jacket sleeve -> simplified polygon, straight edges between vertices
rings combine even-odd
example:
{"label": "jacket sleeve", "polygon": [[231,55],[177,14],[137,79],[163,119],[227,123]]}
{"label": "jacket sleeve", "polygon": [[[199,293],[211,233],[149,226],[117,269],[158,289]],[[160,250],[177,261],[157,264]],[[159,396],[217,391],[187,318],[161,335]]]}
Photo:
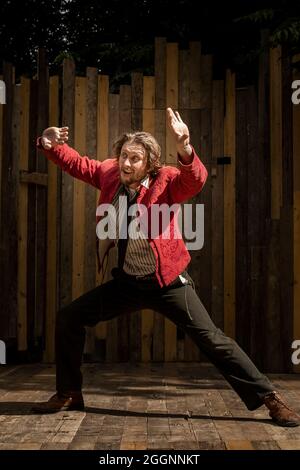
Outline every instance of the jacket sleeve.
{"label": "jacket sleeve", "polygon": [[208,174],[207,170],[202,162],[201,162],[194,149],[191,156],[193,161],[189,164],[184,164],[180,161],[180,157],[178,155],[178,168],[177,172],[170,181],[168,186],[170,198],[172,203],[181,203],[189,199],[199,193],[202,189],[204,185],[207,178]]}
{"label": "jacket sleeve", "polygon": [[99,189],[101,189],[103,176],[102,162],[90,158],[86,156],[81,156],[77,151],[66,144],[58,145],[52,149],[48,150],[44,149],[40,142],[40,138],[38,138],[37,145],[38,149],[41,150],[46,157],[57,165],[64,171],[76,178],[94,186]]}

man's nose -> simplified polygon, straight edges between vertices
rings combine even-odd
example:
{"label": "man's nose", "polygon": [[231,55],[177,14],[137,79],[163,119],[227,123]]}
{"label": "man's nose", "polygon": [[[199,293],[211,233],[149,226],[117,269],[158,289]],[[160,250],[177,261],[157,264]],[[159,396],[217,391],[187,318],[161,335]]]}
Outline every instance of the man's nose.
{"label": "man's nose", "polygon": [[126,158],[123,163],[124,167],[129,168],[131,167],[131,163],[129,159],[130,158]]}

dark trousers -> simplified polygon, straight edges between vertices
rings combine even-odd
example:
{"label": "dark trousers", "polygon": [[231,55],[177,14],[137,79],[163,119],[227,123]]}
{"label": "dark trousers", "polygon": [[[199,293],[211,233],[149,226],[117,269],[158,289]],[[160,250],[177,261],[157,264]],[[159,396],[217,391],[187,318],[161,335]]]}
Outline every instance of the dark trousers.
{"label": "dark trousers", "polygon": [[250,359],[234,340],[228,337],[219,329],[215,326],[205,308],[194,290],[193,282],[190,277],[188,285],[183,285],[179,279],[175,280],[171,286],[161,288],[152,280],[138,280],[123,274],[118,277],[96,288],[80,297],[58,312],[56,326],[56,358],[57,388],[58,392],[81,390],[82,384],[81,365],[85,339],[85,326],[93,326],[102,321],[109,320],[119,315],[147,308],[160,312],[172,321],[181,329],[192,338],[201,351],[216,367],[243,401],[249,410],[254,410],[263,404],[262,397],[274,389],[269,380],[256,367]]}

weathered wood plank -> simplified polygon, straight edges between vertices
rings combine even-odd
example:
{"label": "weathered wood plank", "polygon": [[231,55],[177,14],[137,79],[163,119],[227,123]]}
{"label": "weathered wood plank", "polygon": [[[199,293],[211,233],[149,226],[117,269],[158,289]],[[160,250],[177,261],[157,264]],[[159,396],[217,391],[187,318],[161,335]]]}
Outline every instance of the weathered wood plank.
{"label": "weathered wood plank", "polygon": [[[42,348],[42,344],[44,329],[44,324],[46,300],[46,254],[47,206],[47,188],[41,185],[37,185],[36,188],[36,276],[36,294],[35,331],[35,338],[36,344],[39,344],[39,355],[41,358]],[[36,130],[38,137],[42,132],[48,125],[49,117],[49,73],[45,49],[41,48],[38,52],[38,107],[37,128]],[[47,173],[48,164],[46,158],[36,151],[36,171],[42,173]]]}
{"label": "weathered wood plank", "polygon": [[[19,209],[18,240],[18,349],[25,352],[27,348],[27,237],[28,197],[28,189],[26,184],[19,184],[19,198],[18,205]],[[21,81],[21,104],[20,141],[19,170],[28,170],[29,142],[29,122],[30,100],[30,80],[22,76]]]}
{"label": "weathered wood plank", "polygon": [[[114,142],[116,141],[119,135],[119,100],[120,98],[118,94],[109,94],[109,98],[108,102],[109,106],[109,152],[112,156],[112,150]],[[119,360],[118,351],[118,318],[115,318],[107,323],[107,330],[106,353],[106,361],[114,362]]]}
{"label": "weathered wood plank", "polygon": [[[55,322],[57,306],[57,268],[58,246],[57,227],[58,205],[58,190],[57,167],[52,162],[48,162],[48,190],[47,225],[47,264],[46,287],[46,307],[45,330],[45,346],[44,361],[49,362],[53,362],[55,358]],[[50,78],[49,87],[49,126],[57,126],[59,123],[59,76],[54,76]]]}
{"label": "weathered wood plank", "polygon": [[[173,110],[177,110],[178,106],[178,43],[168,43],[166,51],[166,103],[167,107],[171,107]],[[169,128],[168,124],[166,122],[166,163],[176,165],[177,159],[177,151],[175,142]]]}
{"label": "weathered wood plank", "polygon": [[[28,185],[28,223],[27,246],[27,258],[30,262],[27,268],[27,305],[31,307],[27,311],[27,330],[28,348],[31,352],[35,351],[35,325],[36,303],[36,289],[37,285],[36,276],[36,216],[36,185]],[[38,103],[38,85],[37,80],[31,80],[30,85],[30,110],[29,133],[29,147],[28,168],[29,172],[36,172],[36,162],[37,154],[36,149],[37,127]],[[45,158],[42,154],[39,158]]]}
{"label": "weathered wood plank", "polygon": [[131,77],[131,92],[132,90],[131,96],[132,102],[131,125],[131,129],[134,131],[141,131],[143,123],[142,122],[143,98],[143,77],[142,73],[134,72]]}
{"label": "weathered wood plank", "polygon": [[[108,157],[109,153],[109,111],[108,107],[109,87],[109,77],[106,75],[98,75],[98,93],[97,116],[97,159],[102,161]],[[98,352],[98,356],[100,360],[104,359],[107,328],[107,322],[102,322],[95,326],[95,346]],[[109,271],[107,270],[105,279],[102,279],[102,273],[98,272],[98,267],[96,262],[96,284],[98,285],[105,280],[108,280]],[[98,205],[99,199],[99,191],[96,194],[96,205]]]}
{"label": "weathered wood plank", "polygon": [[[300,308],[300,131],[299,133],[300,125],[300,105],[294,105],[293,108],[293,175],[294,197],[293,203],[294,209],[293,223],[294,227],[294,301],[293,324],[293,339],[300,339],[300,318],[299,314]],[[294,71],[293,80],[300,80],[300,71]],[[300,372],[300,364],[292,366],[295,372]],[[300,54],[294,58],[300,59]]]}
{"label": "weathered wood plank", "polygon": [[270,141],[271,147],[270,151],[271,171],[271,219],[280,219],[280,208],[282,204],[282,81],[281,58],[281,46],[276,46],[278,47],[270,49]]}
{"label": "weathered wood plank", "polygon": [[[198,109],[208,107],[201,103],[203,94],[202,91],[202,79],[203,75],[202,70],[201,43],[193,41],[194,42],[190,42],[189,53],[190,61],[182,64],[185,68],[190,77],[190,109]],[[186,65],[189,64],[189,67]]]}
{"label": "weathered wood plank", "polygon": [[283,153],[282,203],[280,233],[280,267],[281,281],[280,285],[281,289],[281,327],[282,353],[284,368],[284,372],[292,371],[292,364],[290,358],[290,349],[293,337],[293,283],[294,279],[293,266],[294,257],[293,252],[294,232],[293,227],[293,201],[294,197],[293,178],[293,105],[291,98],[291,92],[292,72],[291,59],[289,51],[285,45],[282,50],[282,109],[283,113],[282,126],[283,137],[282,141],[283,145],[282,151]]}
{"label": "weathered wood plank", "polygon": [[[178,43],[168,43],[166,53],[166,101],[167,107],[171,107],[175,111],[178,107]],[[175,324],[168,319],[165,319],[165,361],[172,361],[176,360],[177,354],[177,329]],[[166,163],[175,165],[177,161],[177,151],[176,146],[167,123],[166,125]]]}
{"label": "weathered wood plank", "polygon": [[[144,77],[143,88],[143,130],[154,135],[155,131],[155,77]],[[141,315],[141,342],[142,340],[141,349],[141,359],[143,362],[147,362],[151,361],[152,357],[153,334],[154,318],[154,312],[151,310],[142,310]]]}
{"label": "weathered wood plank", "polygon": [[[86,292],[91,290],[95,287],[96,243],[95,227],[96,211],[96,189],[90,185],[85,185],[85,200],[84,221],[85,231],[84,254],[84,291]],[[86,73],[86,121],[85,125],[86,129],[86,154],[91,158],[95,158],[97,153],[97,115],[98,81],[97,68],[88,67]],[[94,328],[87,327],[87,331],[85,352],[90,358],[93,356],[95,347],[94,340]]]}
{"label": "weathered wood plank", "polygon": [[213,61],[211,55],[201,55],[201,64],[200,68],[201,72],[200,79],[200,108],[211,108],[212,90],[212,71]]}
{"label": "weathered wood plank", "polygon": [[165,38],[156,38],[155,41],[155,136],[162,150],[162,161],[165,162],[166,160],[166,112],[165,112],[167,104],[166,103],[166,51],[167,47]]}
{"label": "weathered wood plank", "polygon": [[[85,292],[84,275],[85,249],[84,249],[86,234],[88,227],[86,227],[85,220],[86,205],[85,200],[85,183],[74,178],[73,185],[73,230],[72,277],[72,299],[76,299]],[[75,105],[74,128],[74,146],[81,155],[86,155],[86,147],[87,109],[87,85],[85,77],[75,77]]]}
{"label": "weathered wood plank", "polygon": [[212,126],[211,130],[212,136],[212,164],[211,171],[212,193],[212,218],[211,222],[212,226],[211,234],[212,238],[211,242],[212,248],[212,286],[211,315],[214,322],[219,328],[223,329],[224,325],[224,312],[223,308],[224,296],[224,276],[223,253],[224,211],[224,204],[223,200],[224,188],[224,170],[222,165],[217,165],[217,158],[223,155],[224,151],[224,82],[221,80],[214,80],[212,87]]}
{"label": "weathered wood plank", "polygon": [[235,214],[235,173],[236,169],[235,120],[235,100],[235,75],[231,71],[227,71],[226,76],[226,110],[224,126],[224,155],[231,157],[231,163],[224,168],[224,221],[226,221],[224,227],[224,327],[225,333],[231,337],[235,337],[235,304],[236,300],[235,285],[235,268],[236,258],[235,233],[236,229]]}
{"label": "weathered wood plank", "polygon": [[[132,107],[131,86],[127,85],[120,85],[120,100],[119,123],[119,133],[120,135],[126,132],[131,132],[131,121]],[[142,126],[139,128],[142,129]],[[141,103],[135,103],[140,104]]]}
{"label": "weathered wood plank", "polygon": [[[73,262],[72,258],[73,254],[73,207],[74,179],[68,174],[62,171],[61,180],[61,216],[60,239],[60,269],[59,277],[60,281],[59,288],[59,307],[63,307],[69,304],[72,299],[72,270]],[[74,132],[75,110],[75,63],[70,59],[65,59],[63,65],[63,72],[62,123],[63,126],[69,126],[69,145],[74,146]]]}
{"label": "weathered wood plank", "polygon": [[[1,336],[4,341],[12,338],[16,338],[17,330],[17,308],[18,290],[16,273],[18,264],[17,218],[18,214],[17,209],[18,163],[17,146],[17,142],[13,143],[13,134],[16,139],[13,127],[16,122],[12,119],[16,119],[19,112],[17,108],[17,102],[14,98],[14,71],[10,64],[4,63],[3,68],[3,79],[6,85],[6,102],[3,112],[3,142],[2,165],[1,178],[2,176],[1,191],[1,207],[0,248],[0,276],[2,292],[0,308],[1,312],[0,321],[0,326]],[[12,115],[15,111],[16,116]]]}

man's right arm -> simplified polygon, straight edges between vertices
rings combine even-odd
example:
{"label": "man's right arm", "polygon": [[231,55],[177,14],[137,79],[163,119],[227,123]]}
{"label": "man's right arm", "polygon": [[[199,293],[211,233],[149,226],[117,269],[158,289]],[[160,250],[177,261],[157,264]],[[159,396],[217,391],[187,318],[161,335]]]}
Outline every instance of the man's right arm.
{"label": "man's right arm", "polygon": [[46,157],[57,165],[64,171],[68,173],[72,176],[94,186],[101,190],[103,174],[100,161],[88,158],[87,156],[82,157],[76,150],[68,146],[66,142],[68,139],[68,128],[66,127],[60,128],[52,127],[45,130],[42,136],[38,138],[37,147],[43,152]]}

